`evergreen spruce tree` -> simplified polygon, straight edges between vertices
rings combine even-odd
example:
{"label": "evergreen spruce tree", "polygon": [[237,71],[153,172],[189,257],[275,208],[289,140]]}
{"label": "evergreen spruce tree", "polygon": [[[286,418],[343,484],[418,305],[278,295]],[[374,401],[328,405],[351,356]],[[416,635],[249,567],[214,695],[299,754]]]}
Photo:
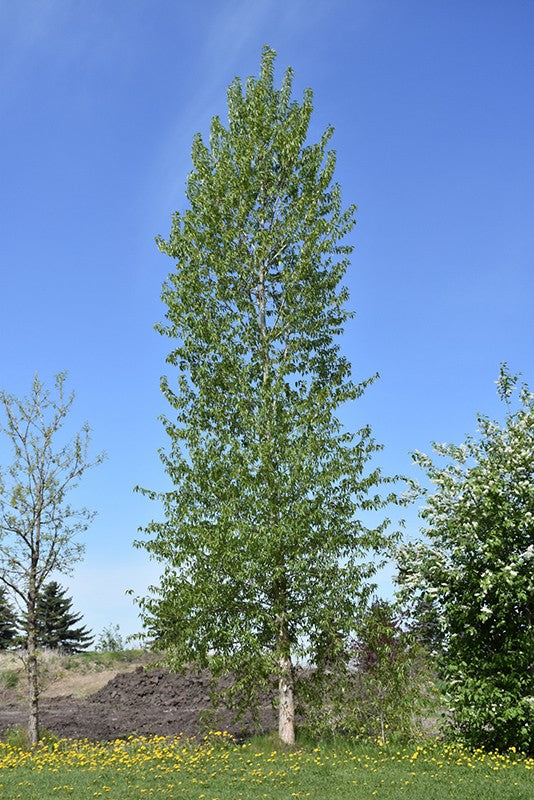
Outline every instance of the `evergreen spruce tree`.
{"label": "evergreen spruce tree", "polygon": [[10,602],[5,589],[0,586],[0,650],[5,650],[15,645],[18,635],[18,624],[17,615]]}
{"label": "evergreen spruce tree", "polygon": [[37,642],[39,646],[53,649],[59,649],[68,653],[75,653],[88,648],[93,641],[90,630],[83,626],[76,627],[82,618],[82,614],[75,614],[71,611],[72,599],[66,596],[66,591],[55,580],[45,585],[37,598],[36,611],[37,622],[36,633]]}
{"label": "evergreen spruce tree", "polygon": [[308,143],[313,93],[305,91],[302,103],[292,100],[292,71],[286,71],[280,90],[274,86],[274,51],[264,48],[260,78],[248,78],[245,88],[237,78],[228,90],[228,125],[213,117],[208,144],[197,134],[192,147],[193,168],[187,186],[188,209],[174,214],[169,241],[159,240],[159,246],[177,265],[162,288],[167,320],[158,330],[173,341],[167,361],[177,374],[162,380],[162,390],[172,410],[163,420],[171,445],[161,458],[174,487],[166,493],[145,492],[163,503],[166,520],[149,525],[141,545],[165,565],[161,585],[140,603],[147,628],[177,668],[192,663],[210,667],[215,674],[231,671],[241,687],[257,686],[277,675],[280,740],[294,742],[295,700],[294,666],[298,658],[314,661],[318,644],[329,634],[339,636],[351,628],[357,608],[370,596],[370,579],[379,562],[369,558],[369,552],[384,552],[386,522],[370,531],[358,512],[383,506],[375,487],[384,481],[378,469],[364,470],[377,448],[367,426],[353,434],[343,429],[336,413],[340,406],[359,397],[367,384],[353,384],[348,361],[340,352],[339,339],[350,313],[345,307],[348,292],[341,284],[352,248],[341,242],[354,225],[355,206],[343,209],[340,188],[333,180],[336,156],[328,147],[333,131],[329,127],[316,143]]}

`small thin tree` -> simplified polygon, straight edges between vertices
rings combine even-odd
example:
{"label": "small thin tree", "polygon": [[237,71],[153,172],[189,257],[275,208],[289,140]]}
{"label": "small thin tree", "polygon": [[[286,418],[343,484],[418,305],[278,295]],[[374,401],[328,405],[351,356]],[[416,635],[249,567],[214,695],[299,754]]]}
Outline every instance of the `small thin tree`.
{"label": "small thin tree", "polygon": [[29,710],[28,737],[32,744],[37,743],[39,732],[39,677],[37,653],[37,599],[45,582],[52,572],[69,573],[73,564],[81,558],[84,549],[77,536],[86,529],[94,514],[85,509],[73,509],[67,501],[67,495],[74,488],[87,469],[103,461],[103,453],[91,461],[88,456],[90,428],[86,423],[72,440],[58,441],[75,395],[64,396],[65,373],[59,373],[55,380],[54,397],[35,376],[29,397],[20,399],[0,391],[0,402],[5,413],[5,423],[1,430],[11,447],[13,456],[11,464],[0,473],[0,580],[17,598],[25,618],[26,640],[25,662]]}
{"label": "small thin tree", "polygon": [[174,487],[167,493],[146,492],[163,501],[166,521],[149,525],[143,546],[166,566],[160,587],[141,604],[146,624],[175,667],[196,663],[217,672],[232,671],[238,683],[256,686],[278,676],[279,738],[290,745],[295,737],[294,664],[299,657],[313,662],[318,644],[334,631],[346,632],[370,589],[369,580],[378,563],[368,558],[369,551],[382,551],[386,541],[386,522],[367,530],[358,512],[383,506],[377,487],[384,480],[378,469],[365,470],[377,448],[367,425],[354,434],[343,429],[336,412],[341,405],[361,396],[366,384],[353,384],[347,359],[339,352],[338,340],[350,313],[345,307],[347,292],[341,283],[352,247],[341,242],[354,225],[355,206],[342,207],[340,187],[333,181],[335,154],[327,147],[333,131],[329,127],[315,144],[306,143],[313,103],[308,89],[301,104],[291,99],[292,71],[286,71],[280,90],[274,87],[274,52],[265,47],[259,79],[249,78],[244,88],[237,78],[228,91],[228,126],[213,118],[208,145],[197,135],[193,144],[193,169],[187,185],[188,210],[174,215],[170,238],[158,244],[177,264],[163,288],[167,322],[158,329],[174,341],[167,361],[177,372],[177,381],[162,379],[162,390],[173,411],[163,420],[171,448],[161,458]]}

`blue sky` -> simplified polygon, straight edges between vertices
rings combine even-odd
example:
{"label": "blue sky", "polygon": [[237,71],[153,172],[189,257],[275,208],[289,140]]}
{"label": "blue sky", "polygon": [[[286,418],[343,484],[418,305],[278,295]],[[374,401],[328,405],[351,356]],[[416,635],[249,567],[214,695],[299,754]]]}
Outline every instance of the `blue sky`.
{"label": "blue sky", "polygon": [[[409,451],[430,449],[430,441],[460,441],[475,428],[475,412],[499,413],[494,382],[503,359],[533,386],[534,128],[534,4],[525,0],[405,0],[201,0],[193,4],[174,0],[6,0],[0,3],[0,386],[6,391],[25,395],[35,372],[47,382],[64,369],[77,395],[71,421],[91,423],[95,450],[107,450],[108,460],[84,480],[75,499],[99,512],[86,537],[86,558],[64,582],[88,625],[96,631],[113,622],[126,634],[138,630],[137,613],[125,589],[143,593],[158,571],[132,544],[138,529],[160,511],[131,490],[136,483],[155,489],[165,484],[156,449],[166,444],[157,416],[166,410],[158,387],[169,343],[152,330],[164,313],[159,289],[173,262],[158,253],[153,237],[169,232],[171,211],[182,207],[194,132],[206,132],[213,114],[225,114],[225,91],[235,75],[257,74],[262,44],[275,48],[279,77],[289,64],[295,69],[295,97],[308,85],[315,91],[314,138],[331,122],[338,159],[337,177],[346,203],[358,203],[358,224],[350,239],[356,246],[347,280],[356,314],[342,341],[358,380],[378,370],[381,378],[343,418],[352,429],[368,421],[385,448],[379,460],[385,471],[413,473]],[[414,509],[407,516],[409,534],[416,534],[418,525]],[[385,575],[381,590],[391,591]]]}

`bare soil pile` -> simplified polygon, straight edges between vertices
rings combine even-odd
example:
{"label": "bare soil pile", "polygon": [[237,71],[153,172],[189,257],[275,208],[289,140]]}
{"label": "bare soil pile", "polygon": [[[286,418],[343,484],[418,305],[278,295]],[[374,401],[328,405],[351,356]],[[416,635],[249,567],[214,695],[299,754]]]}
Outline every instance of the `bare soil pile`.
{"label": "bare soil pile", "polygon": [[[210,681],[208,672],[190,672],[181,676],[164,669],[145,669],[139,666],[135,671],[118,674],[101,689],[85,699],[77,699],[70,696],[50,698],[41,700],[41,725],[53,734],[63,737],[86,738],[94,740],[109,740],[134,734],[176,735],[182,733],[187,736],[199,735],[209,729],[226,730],[239,738],[255,732],[272,730],[275,726],[275,717],[270,700],[266,695],[259,699],[259,717],[256,723],[251,713],[247,712],[242,720],[237,720],[235,712],[225,708],[213,709],[210,700]],[[0,711],[0,733],[15,725],[25,725],[26,711],[21,701],[4,704]]]}

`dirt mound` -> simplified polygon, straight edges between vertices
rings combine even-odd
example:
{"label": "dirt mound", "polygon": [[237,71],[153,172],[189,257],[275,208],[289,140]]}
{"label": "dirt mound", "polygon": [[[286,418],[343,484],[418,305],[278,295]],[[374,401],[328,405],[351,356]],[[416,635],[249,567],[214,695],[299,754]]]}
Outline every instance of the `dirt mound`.
{"label": "dirt mound", "polygon": [[92,695],[90,699],[93,703],[111,703],[123,706],[135,706],[148,700],[153,705],[166,708],[178,705],[184,708],[186,704],[194,709],[209,705],[210,698],[209,691],[209,674],[205,672],[190,672],[184,675],[172,673],[165,669],[152,669],[148,671],[139,666],[133,673],[119,673],[101,689]]}
{"label": "dirt mound", "polygon": [[[275,718],[269,698],[265,696],[259,699],[259,713],[257,721],[249,710],[241,720],[237,719],[235,713],[223,707],[214,710],[210,702],[210,678],[208,672],[189,672],[183,675],[172,673],[165,669],[145,669],[139,666],[135,671],[118,674],[96,693],[87,698],[59,697],[43,699],[41,703],[41,726],[58,736],[107,740],[134,734],[176,735],[182,733],[187,736],[199,735],[209,729],[226,730],[238,737],[258,731],[272,730],[275,725]],[[11,703],[0,710],[0,731],[3,732],[14,725],[25,724],[26,718],[24,706],[19,703]]]}

